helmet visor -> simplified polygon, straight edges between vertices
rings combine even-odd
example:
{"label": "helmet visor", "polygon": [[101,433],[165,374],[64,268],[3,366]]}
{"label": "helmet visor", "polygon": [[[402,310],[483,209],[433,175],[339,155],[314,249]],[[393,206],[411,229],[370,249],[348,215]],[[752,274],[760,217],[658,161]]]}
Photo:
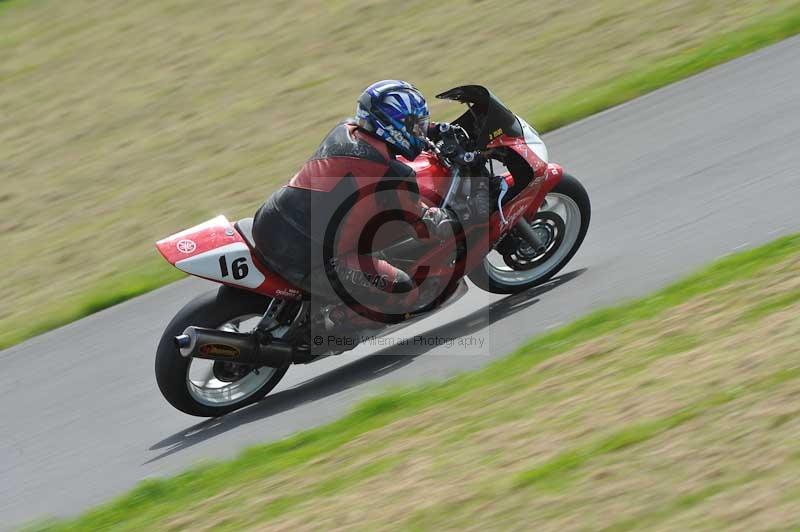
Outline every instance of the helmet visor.
{"label": "helmet visor", "polygon": [[430,125],[430,118],[429,114],[424,116],[414,117],[414,121],[411,128],[408,129],[414,137],[421,139],[427,138],[428,134],[428,130]]}

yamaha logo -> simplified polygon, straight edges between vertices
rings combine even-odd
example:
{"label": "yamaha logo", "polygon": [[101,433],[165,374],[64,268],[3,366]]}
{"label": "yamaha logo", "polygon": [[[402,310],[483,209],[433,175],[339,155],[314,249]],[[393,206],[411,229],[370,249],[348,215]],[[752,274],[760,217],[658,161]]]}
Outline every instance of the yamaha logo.
{"label": "yamaha logo", "polygon": [[195,251],[196,245],[194,241],[188,239],[184,239],[177,242],[176,247],[178,251],[185,254],[189,254]]}

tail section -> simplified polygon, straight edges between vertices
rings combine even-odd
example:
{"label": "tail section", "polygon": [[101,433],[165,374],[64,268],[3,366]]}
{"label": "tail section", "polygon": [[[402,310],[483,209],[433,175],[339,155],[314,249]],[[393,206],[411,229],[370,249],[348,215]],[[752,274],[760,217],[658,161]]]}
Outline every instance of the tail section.
{"label": "tail section", "polygon": [[248,244],[241,234],[225,216],[221,215],[201,224],[170,236],[157,242],[156,247],[165,259],[176,268],[189,274],[228,285],[243,288],[274,297],[293,298],[301,298],[301,291],[267,269],[256,260]]}

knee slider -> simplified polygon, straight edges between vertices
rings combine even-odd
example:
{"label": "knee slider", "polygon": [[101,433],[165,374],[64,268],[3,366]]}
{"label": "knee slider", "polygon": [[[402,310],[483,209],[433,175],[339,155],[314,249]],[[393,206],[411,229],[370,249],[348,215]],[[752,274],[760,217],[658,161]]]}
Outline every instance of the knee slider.
{"label": "knee slider", "polygon": [[392,286],[392,293],[406,293],[411,291],[414,287],[414,283],[411,277],[405,272],[399,269],[395,277],[395,280]]}

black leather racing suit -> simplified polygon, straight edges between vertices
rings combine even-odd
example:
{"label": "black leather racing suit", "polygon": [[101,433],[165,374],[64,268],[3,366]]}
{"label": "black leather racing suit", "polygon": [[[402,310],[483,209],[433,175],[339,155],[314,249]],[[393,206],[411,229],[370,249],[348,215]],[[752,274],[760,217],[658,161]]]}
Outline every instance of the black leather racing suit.
{"label": "black leather racing suit", "polygon": [[371,227],[381,226],[383,217],[401,213],[405,222],[414,224],[427,208],[420,202],[415,174],[411,168],[397,160],[386,143],[350,122],[342,122],[327,135],[318,149],[289,183],[271,195],[255,215],[253,234],[261,259],[279,275],[313,295],[335,301],[336,283],[347,285],[346,290],[364,290],[385,293],[409,292],[414,286],[408,274],[385,261],[368,256],[380,244],[364,237]]}

